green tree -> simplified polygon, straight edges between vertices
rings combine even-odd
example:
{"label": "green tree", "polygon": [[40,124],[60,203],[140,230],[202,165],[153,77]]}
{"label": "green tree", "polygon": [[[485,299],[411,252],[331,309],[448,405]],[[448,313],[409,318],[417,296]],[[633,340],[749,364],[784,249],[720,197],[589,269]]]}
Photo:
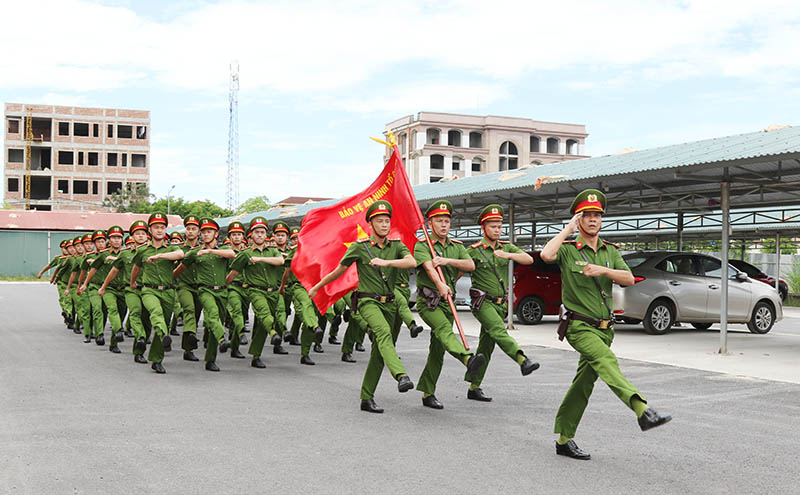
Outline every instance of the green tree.
{"label": "green tree", "polygon": [[[797,247],[794,242],[790,239],[782,238],[780,246],[781,246],[781,254],[797,254]],[[776,254],[776,245],[775,238],[767,238],[762,240],[762,244],[761,253],[772,254]]]}
{"label": "green tree", "polygon": [[116,192],[106,197],[103,204],[104,206],[112,208],[114,212],[123,213],[129,212],[136,213],[148,213],[149,201],[151,197],[146,184],[129,184],[130,187],[123,187]]}
{"label": "green tree", "polygon": [[262,212],[260,211],[265,211],[272,207],[267,196],[263,195],[250,198],[239,205],[236,210],[235,214]]}

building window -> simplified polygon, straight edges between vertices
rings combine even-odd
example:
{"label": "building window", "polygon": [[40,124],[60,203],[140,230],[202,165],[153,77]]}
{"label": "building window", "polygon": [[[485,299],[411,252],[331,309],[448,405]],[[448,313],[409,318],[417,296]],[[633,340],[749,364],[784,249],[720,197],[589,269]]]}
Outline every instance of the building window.
{"label": "building window", "polygon": [[499,169],[501,171],[517,169],[518,167],[518,154],[516,145],[509,141],[502,143],[500,148]]}
{"label": "building window", "polygon": [[98,164],[98,152],[88,152],[88,165],[95,166],[99,165]]}
{"label": "building window", "polygon": [[559,140],[556,138],[548,138],[547,141],[547,153],[552,154],[558,154],[559,150]]}
{"label": "building window", "polygon": [[65,165],[74,165],[74,151],[58,151],[58,164]]}
{"label": "building window", "polygon": [[482,134],[479,132],[470,132],[469,137],[469,148],[483,148],[482,138]]}
{"label": "building window", "polygon": [[477,157],[472,159],[471,168],[473,172],[482,172],[482,165],[483,161],[479,158]]}
{"label": "building window", "polygon": [[147,131],[147,127],[145,126],[137,126],[136,129],[136,138],[139,139],[146,139]]}
{"label": "building window", "polygon": [[77,123],[73,123],[73,132],[74,136],[78,136],[89,137],[89,123],[81,123],[75,122]]}
{"label": "building window", "polygon": [[122,190],[122,184],[121,182],[111,181],[112,182],[107,182],[107,194],[110,195]]}
{"label": "building window", "polygon": [[114,128],[113,124],[108,124],[107,127],[107,137],[109,138],[113,138],[114,136]]}
{"label": "building window", "polygon": [[578,153],[578,143],[577,141],[572,139],[568,139],[566,142],[566,154],[571,155],[577,155]]}
{"label": "building window", "polygon": [[61,136],[69,136],[70,134],[70,126],[69,122],[59,122],[58,125],[58,135]]}
{"label": "building window", "polygon": [[430,128],[426,130],[426,144],[434,145],[438,145],[440,136],[440,130],[435,128]]}
{"label": "building window", "polygon": [[92,193],[93,195],[97,195],[99,190],[98,181],[92,181]]}
{"label": "building window", "polygon": [[73,194],[88,194],[88,181],[84,180],[73,180]]}
{"label": "building window", "polygon": [[536,136],[531,135],[530,138],[530,152],[532,152],[536,153],[540,152],[540,138]]}
{"label": "building window", "polygon": [[408,143],[408,141],[407,134],[403,133],[398,136],[398,140],[399,148],[401,153],[407,153],[408,151],[407,147]]}
{"label": "building window", "polygon": [[461,166],[462,158],[458,156],[454,156],[452,159],[452,170],[454,171],[461,170]]}
{"label": "building window", "polygon": [[77,164],[79,165],[83,165],[84,163],[84,152],[78,152],[78,157]]}
{"label": "building window", "polygon": [[444,170],[444,159],[443,155],[435,154],[430,156],[430,168],[436,170]]}
{"label": "building window", "polygon": [[133,127],[130,125],[117,125],[117,138],[124,138],[131,139],[133,136]]}
{"label": "building window", "polygon": [[8,118],[7,120],[8,128],[7,126],[8,132],[8,133],[12,134],[16,134],[20,132],[20,121],[21,120],[17,119]]}
{"label": "building window", "polygon": [[134,167],[138,168],[142,168],[146,167],[146,155],[142,154],[132,154],[131,159],[131,166]]}
{"label": "building window", "polygon": [[95,137],[99,137],[99,124],[95,123],[92,126],[92,136]]}
{"label": "building window", "polygon": [[69,192],[69,182],[68,180],[60,179],[57,184],[58,184],[58,192],[64,194],[68,194]]}
{"label": "building window", "polygon": [[117,153],[108,153],[107,156],[107,166],[117,166],[118,161],[118,157]]}
{"label": "building window", "polygon": [[14,149],[8,148],[8,163],[20,163],[24,162],[24,150],[20,149]]}
{"label": "building window", "polygon": [[122,155],[121,153],[121,165],[122,167],[126,167],[127,165],[128,157],[127,153],[123,153]]}
{"label": "building window", "polygon": [[17,178],[9,178],[8,180],[8,184],[7,191],[10,192],[19,192],[19,179]]}
{"label": "building window", "polygon": [[448,133],[448,146],[461,147],[461,130],[449,130]]}

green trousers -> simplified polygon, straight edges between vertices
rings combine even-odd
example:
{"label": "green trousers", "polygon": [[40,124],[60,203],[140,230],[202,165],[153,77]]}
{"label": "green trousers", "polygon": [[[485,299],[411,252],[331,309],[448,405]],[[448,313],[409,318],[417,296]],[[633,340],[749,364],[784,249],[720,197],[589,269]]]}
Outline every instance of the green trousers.
{"label": "green trousers", "polygon": [[[131,290],[130,288],[126,288],[124,294],[126,305],[128,309],[128,322],[134,335],[134,339],[137,340],[140,338],[149,338],[151,330],[150,322],[143,308],[140,292]],[[139,351],[133,345],[133,355],[143,355],[143,351]]]}
{"label": "green trousers", "polygon": [[197,290],[182,284],[181,283],[176,291],[182,313],[183,325],[182,349],[187,353],[195,349],[190,348],[185,337],[186,333],[197,334],[197,325],[202,311],[202,307]]}
{"label": "green trousers", "polygon": [[[332,323],[337,316],[341,317],[342,314],[346,308],[343,298],[341,298],[328,308],[324,314],[324,321]],[[329,333],[329,337],[334,337],[338,335],[338,328],[331,327]],[[320,336],[320,338],[315,340],[316,343],[322,343],[323,337],[325,336]]]}
{"label": "green trousers", "polygon": [[399,314],[402,321],[410,330],[415,323],[415,320],[412,312],[409,306],[410,290],[408,287],[395,287],[394,293],[398,307]]}
{"label": "green trousers", "polygon": [[243,308],[248,300],[246,290],[240,286],[232,285],[228,287],[227,306],[227,311],[231,321],[231,333],[230,337],[231,344],[231,348],[238,350],[240,338],[245,325]]}
{"label": "green trousers", "polygon": [[570,345],[580,353],[576,375],[560,406],[556,416],[554,432],[571,438],[575,436],[577,428],[592,392],[594,384],[598,377],[605,382],[616,396],[632,410],[631,399],[635,397],[646,403],[636,387],[623,376],[617,359],[610,347],[614,336],[613,328],[603,330],[594,328],[584,322],[572,320],[567,330],[566,338]]}
{"label": "green trousers", "polygon": [[295,312],[294,320],[298,325],[302,323],[302,334],[300,335],[301,347],[301,355],[306,356],[309,354],[314,338],[314,332],[318,323],[318,318],[315,310],[315,306],[304,287],[298,283],[294,283],[290,289],[293,304]]}
{"label": "green trousers", "polygon": [[370,356],[361,386],[361,400],[373,398],[385,364],[396,381],[402,375],[406,375],[406,371],[396,352],[395,344],[399,333],[400,322],[398,315],[396,302],[386,303],[380,303],[370,298],[364,298],[359,300],[358,310],[373,333],[372,343]]}
{"label": "green trousers", "polygon": [[420,297],[417,300],[417,310],[423,320],[431,329],[431,333],[428,358],[416,388],[424,393],[435,394],[436,385],[442,369],[444,355],[445,351],[463,363],[462,358],[473,354],[466,350],[458,335],[453,332],[454,317],[446,303],[441,302],[432,312],[425,303],[424,298]]}
{"label": "green trousers", "polygon": [[57,281],[56,285],[58,289],[59,300],[59,304],[62,309],[70,318],[73,314],[72,300],[70,296],[65,296],[64,293],[66,289],[66,283],[61,281]]}
{"label": "green trousers", "polygon": [[111,325],[112,330],[111,332],[110,347],[114,347],[118,343],[116,337],[117,332],[122,331],[122,320],[127,310],[124,289],[121,288],[107,287],[102,299],[107,311],[108,319]]}
{"label": "green trousers", "polygon": [[204,328],[210,331],[208,338],[205,356],[205,362],[211,362],[216,360],[219,342],[224,341],[225,329],[222,322],[227,304],[228,293],[227,289],[223,289],[215,291],[207,288],[199,288],[199,297],[203,310]]}
{"label": "green trousers", "polygon": [[481,324],[479,342],[476,353],[485,355],[485,362],[479,369],[475,376],[465,375],[465,380],[476,386],[480,385],[487,369],[495,344],[516,362],[516,355],[523,352],[516,341],[508,334],[504,318],[507,314],[507,304],[499,305],[489,301],[484,301],[479,311],[473,311],[473,314]]}
{"label": "green trousers", "polygon": [[[356,311],[356,308],[351,308],[350,318],[342,342],[342,346],[341,350],[343,354],[352,354],[356,343],[363,343],[366,334],[368,330],[368,324],[361,314]],[[349,308],[350,302],[350,294],[343,296]]]}
{"label": "green trousers", "polygon": [[147,287],[141,288],[141,298],[143,306],[147,310],[154,333],[148,356],[148,360],[155,363],[162,363],[164,356],[164,348],[162,340],[164,336],[168,335],[168,328],[167,324],[172,314],[175,297],[175,289],[158,290]]}
{"label": "green trousers", "polygon": [[105,317],[102,297],[99,296],[97,287],[88,287],[85,294],[89,301],[90,306],[93,336],[95,338],[104,335]]}
{"label": "green trousers", "polygon": [[[281,295],[276,291],[274,292],[276,299],[275,307],[273,313],[273,325],[275,330],[282,336],[287,333],[287,313],[286,309],[288,297]],[[255,306],[254,311],[255,313]]]}
{"label": "green trousers", "polygon": [[83,332],[85,336],[91,336],[93,323],[92,319],[91,304],[87,294],[79,295],[75,293],[76,289],[72,289],[70,294],[74,294],[74,303],[77,309],[78,317],[83,328]]}
{"label": "green trousers", "polygon": [[277,333],[275,326],[275,320],[273,315],[279,307],[283,307],[283,301],[280,294],[275,291],[269,292],[255,288],[247,288],[247,294],[248,298],[253,307],[255,319],[252,337],[248,352],[254,358],[260,357],[267,338]]}

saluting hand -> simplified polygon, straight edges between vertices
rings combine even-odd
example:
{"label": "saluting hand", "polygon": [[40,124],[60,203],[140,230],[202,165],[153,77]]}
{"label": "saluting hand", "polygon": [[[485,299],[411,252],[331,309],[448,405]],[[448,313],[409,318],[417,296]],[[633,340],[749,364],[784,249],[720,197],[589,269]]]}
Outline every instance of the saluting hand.
{"label": "saluting hand", "polygon": [[583,214],[583,212],[577,212],[571,219],[566,228],[570,234],[573,233],[577,232],[578,230],[579,221]]}
{"label": "saluting hand", "polygon": [[597,277],[606,274],[606,268],[598,265],[592,264],[586,264],[583,269],[583,274],[588,277]]}

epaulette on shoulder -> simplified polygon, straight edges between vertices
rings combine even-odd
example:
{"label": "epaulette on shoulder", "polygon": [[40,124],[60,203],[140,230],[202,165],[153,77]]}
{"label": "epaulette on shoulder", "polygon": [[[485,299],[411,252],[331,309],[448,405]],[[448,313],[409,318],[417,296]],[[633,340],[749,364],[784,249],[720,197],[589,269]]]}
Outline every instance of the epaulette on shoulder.
{"label": "epaulette on shoulder", "polygon": [[577,241],[575,240],[566,240],[562,242],[565,244],[576,244]]}
{"label": "epaulette on shoulder", "polygon": [[604,244],[607,244],[612,246],[616,248],[617,249],[619,249],[619,247],[618,245],[605,240],[603,240]]}
{"label": "epaulette on shoulder", "polygon": [[359,240],[358,238],[356,242],[361,243],[363,243],[369,241],[370,238],[368,237],[364,238],[360,238]]}
{"label": "epaulette on shoulder", "polygon": [[476,248],[479,247],[482,243],[482,241],[477,241],[477,242],[469,246],[472,248]]}
{"label": "epaulette on shoulder", "polygon": [[460,244],[464,244],[462,243],[464,242],[456,239],[451,239],[453,238],[449,239],[453,242]]}
{"label": "epaulette on shoulder", "polygon": [[509,241],[497,240],[499,241],[497,241],[499,245],[508,244],[511,242]]}

